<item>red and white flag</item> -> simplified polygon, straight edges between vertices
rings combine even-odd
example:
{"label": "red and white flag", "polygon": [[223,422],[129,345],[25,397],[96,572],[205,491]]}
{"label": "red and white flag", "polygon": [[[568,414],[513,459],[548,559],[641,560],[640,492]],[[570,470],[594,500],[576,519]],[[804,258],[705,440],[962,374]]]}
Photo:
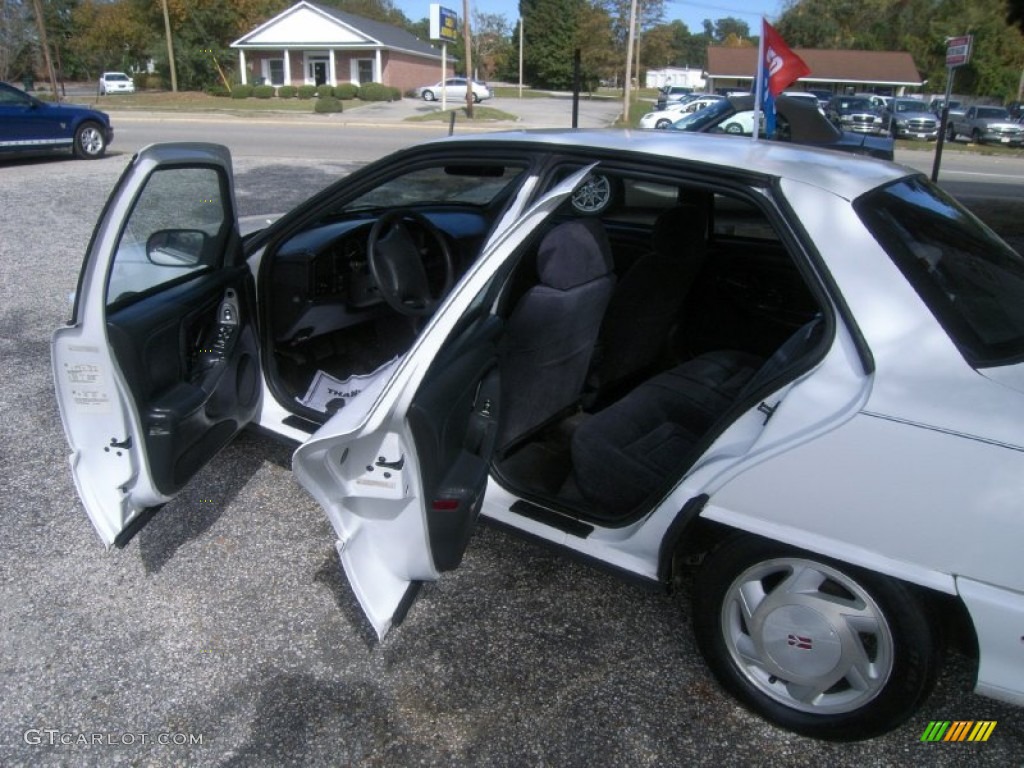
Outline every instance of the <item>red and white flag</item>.
{"label": "red and white flag", "polygon": [[756,141],[760,132],[760,114],[764,113],[764,132],[766,137],[771,138],[775,131],[775,98],[791,84],[811,71],[804,61],[789,48],[778,33],[764,18],[762,32],[759,44],[758,68],[755,86],[755,113],[753,137]]}
{"label": "red and white flag", "polygon": [[763,20],[764,59],[762,65],[766,74],[768,87],[773,97],[777,97],[781,93],[790,85],[801,77],[808,75],[811,71],[804,61],[789,48],[775,29],[767,21]]}

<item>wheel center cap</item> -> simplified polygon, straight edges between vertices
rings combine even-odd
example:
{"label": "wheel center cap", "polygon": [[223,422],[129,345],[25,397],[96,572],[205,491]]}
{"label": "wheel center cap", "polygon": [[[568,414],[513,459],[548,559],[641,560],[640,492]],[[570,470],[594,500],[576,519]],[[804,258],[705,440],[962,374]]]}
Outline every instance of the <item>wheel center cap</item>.
{"label": "wheel center cap", "polygon": [[762,626],[763,645],[765,654],[787,680],[798,681],[823,676],[834,668],[842,657],[842,642],[837,632],[825,616],[810,607],[789,605],[781,607],[771,612],[766,618]]}

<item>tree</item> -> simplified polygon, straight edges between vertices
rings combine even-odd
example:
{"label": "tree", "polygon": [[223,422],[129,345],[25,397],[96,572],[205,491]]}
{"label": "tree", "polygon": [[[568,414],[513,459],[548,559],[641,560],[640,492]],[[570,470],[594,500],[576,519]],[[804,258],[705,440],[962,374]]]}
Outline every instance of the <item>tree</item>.
{"label": "tree", "polygon": [[74,58],[86,79],[92,80],[105,70],[140,71],[145,68],[148,50],[158,41],[159,35],[146,21],[135,6],[126,2],[98,2],[94,0],[85,0],[73,11],[72,20],[75,33],[67,42],[68,51]]}
{"label": "tree", "polygon": [[1018,26],[1019,30],[1024,34],[1024,0],[1007,0],[1007,20],[1009,24]]}
{"label": "tree", "polygon": [[843,48],[869,50],[902,50],[911,54],[921,74],[932,90],[941,91],[946,83],[945,38],[970,33],[975,39],[970,63],[956,71],[957,92],[1005,99],[1016,93],[1024,60],[1024,39],[1007,23],[1007,0],[971,0],[970,4],[957,0],[790,0],[776,27],[790,45],[811,48]]}
{"label": "tree", "polygon": [[751,37],[749,27],[747,23],[739,19],[732,17],[721,18],[714,22],[713,40],[718,44],[727,45],[731,43],[735,46],[742,45],[742,41],[747,40]]}
{"label": "tree", "polygon": [[505,16],[501,14],[492,14],[475,12],[473,16],[473,51],[472,60],[476,71],[485,79],[493,78],[497,72],[507,72],[511,61],[517,58],[517,46],[512,46],[512,28]]}
{"label": "tree", "polygon": [[[291,4],[288,0],[232,0],[231,4],[218,0],[167,0],[173,40],[176,69],[179,85],[184,90],[205,88],[220,81],[220,68],[230,74],[235,70],[236,57],[229,44]],[[164,40],[161,4],[145,0],[128,0],[150,29],[159,30],[150,45],[148,54],[156,63],[158,71],[165,76],[169,75],[169,66]]]}
{"label": "tree", "polygon": [[34,69],[32,60],[37,34],[33,28],[30,4],[26,4],[23,0],[0,0],[0,80],[12,80]]}
{"label": "tree", "polygon": [[577,29],[583,9],[586,4],[585,0],[520,0],[520,12],[524,28],[524,75],[528,82],[539,87],[559,89],[568,89],[572,86],[573,64],[573,50],[577,40]]}
{"label": "tree", "polygon": [[643,65],[653,69],[669,66],[702,68],[705,64],[707,43],[703,35],[693,35],[685,23],[679,20],[674,20],[666,24],[660,24],[646,31],[641,42],[641,60]]}
{"label": "tree", "polygon": [[602,81],[614,78],[616,73],[624,68],[624,48],[620,51],[613,38],[612,25],[607,11],[598,5],[584,4],[580,12],[579,21],[575,37],[574,47],[581,51],[581,89],[589,91],[595,91]]}

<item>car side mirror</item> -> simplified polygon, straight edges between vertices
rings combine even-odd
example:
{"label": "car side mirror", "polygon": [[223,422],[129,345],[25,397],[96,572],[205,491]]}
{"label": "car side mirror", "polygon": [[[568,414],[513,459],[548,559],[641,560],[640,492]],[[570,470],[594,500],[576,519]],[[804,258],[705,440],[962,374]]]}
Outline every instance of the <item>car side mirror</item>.
{"label": "car side mirror", "polygon": [[172,229],[155,231],[148,239],[146,245],[146,256],[154,265],[170,267],[193,267],[200,263],[205,250],[208,237],[206,233],[200,230],[183,230]]}

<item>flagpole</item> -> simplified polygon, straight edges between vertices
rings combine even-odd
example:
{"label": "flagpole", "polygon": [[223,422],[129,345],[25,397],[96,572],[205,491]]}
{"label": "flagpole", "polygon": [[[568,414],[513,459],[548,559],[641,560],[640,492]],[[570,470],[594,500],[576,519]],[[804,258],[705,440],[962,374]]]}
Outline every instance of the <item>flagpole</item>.
{"label": "flagpole", "polygon": [[759,38],[757,60],[755,92],[752,139],[755,141],[759,139],[760,127],[761,107],[762,103],[764,82],[764,63],[765,29],[764,18],[762,15],[762,29]]}

